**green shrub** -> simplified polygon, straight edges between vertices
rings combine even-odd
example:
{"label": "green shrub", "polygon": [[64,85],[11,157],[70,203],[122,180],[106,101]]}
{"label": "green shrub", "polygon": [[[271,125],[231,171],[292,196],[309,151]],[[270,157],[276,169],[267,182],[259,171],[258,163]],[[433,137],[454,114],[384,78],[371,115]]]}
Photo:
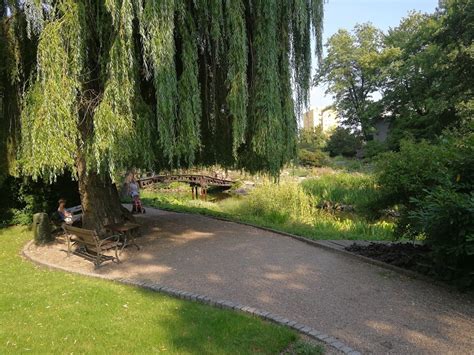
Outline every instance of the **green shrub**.
{"label": "green shrub", "polygon": [[298,149],[305,149],[313,152],[317,150],[321,150],[326,145],[327,135],[323,130],[321,126],[320,126],[309,129],[307,128],[299,130],[298,141]]}
{"label": "green shrub", "polygon": [[466,285],[473,286],[474,264],[474,132],[461,134],[447,134],[435,144],[424,142],[417,143],[406,141],[402,142],[400,152],[384,154],[378,162],[377,182],[380,186],[380,205],[388,207],[399,205],[403,214],[397,223],[396,236],[422,236],[432,248],[436,274],[448,279],[460,280]]}
{"label": "green shrub", "polygon": [[347,157],[354,157],[362,146],[362,142],[361,138],[357,135],[351,132],[350,129],[338,127],[331,136],[328,141],[326,149],[329,153],[331,157],[341,155]]}
{"label": "green shrub", "polygon": [[32,221],[33,214],[39,212],[44,212],[50,214],[56,209],[59,198],[66,198],[68,202],[68,206],[72,206],[80,204],[80,200],[77,182],[72,180],[70,174],[66,174],[59,177],[54,183],[50,184],[41,180],[35,181],[28,178],[17,178],[10,176],[6,178],[0,186],[0,195],[2,199],[0,206],[0,225],[12,225],[16,224],[29,225]]}
{"label": "green shrub", "polygon": [[452,189],[442,188],[437,188],[420,199],[412,199],[416,208],[408,213],[414,230],[426,236],[426,243],[431,246],[433,253],[433,260],[436,266],[435,272],[441,277],[452,280],[456,280],[464,286],[474,286],[474,193],[459,193]]}
{"label": "green shrub", "polygon": [[377,183],[380,185],[381,195],[381,205],[387,207],[399,204],[406,206],[410,206],[410,199],[419,197],[425,194],[424,190],[432,188],[446,183],[451,178],[452,174],[450,170],[450,162],[453,158],[454,154],[453,150],[443,146],[438,145],[434,145],[424,141],[417,143],[410,141],[402,141],[399,152],[392,152],[383,154],[378,158],[376,166]]}
{"label": "green shrub", "polygon": [[320,167],[325,166],[327,165],[329,160],[327,154],[321,150],[311,151],[304,149],[299,149],[298,152],[298,160],[300,165],[308,167]]}
{"label": "green shrub", "polygon": [[387,144],[383,142],[373,140],[368,142],[367,142],[364,147],[364,157],[370,159],[375,157],[382,153],[386,152],[388,149]]}

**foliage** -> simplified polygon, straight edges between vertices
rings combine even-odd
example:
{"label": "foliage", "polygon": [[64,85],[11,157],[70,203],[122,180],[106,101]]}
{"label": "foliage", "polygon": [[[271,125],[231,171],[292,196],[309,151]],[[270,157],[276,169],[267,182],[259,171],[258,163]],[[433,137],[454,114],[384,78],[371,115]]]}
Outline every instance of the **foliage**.
{"label": "foliage", "polygon": [[426,193],[423,191],[445,183],[447,180],[451,179],[454,172],[450,171],[449,164],[453,157],[453,150],[449,151],[445,147],[431,144],[425,141],[419,143],[415,143],[411,141],[402,141],[399,152],[391,152],[383,154],[379,157],[376,168],[377,176],[377,182],[380,187],[381,193],[381,198],[385,207],[389,207],[400,204],[406,206],[411,204],[410,199],[419,197]]}
{"label": "foliage", "polygon": [[[313,186],[299,185],[292,183],[284,183],[280,184],[267,184],[255,187],[247,196],[237,196],[215,201],[190,200],[190,194],[174,194],[143,191],[142,196],[143,203],[150,206],[181,212],[198,213],[253,224],[258,226],[267,227],[313,239],[338,239],[391,240],[393,233],[393,223],[382,221],[369,222],[365,219],[355,214],[344,214],[340,215],[321,210],[316,206],[321,197],[308,191]],[[354,198],[357,194],[352,194],[343,187],[339,188],[333,187],[332,192],[338,203]],[[356,198],[361,202],[364,198],[364,191],[360,191]],[[325,180],[329,183],[335,179],[329,177]]]}
{"label": "foliage", "polygon": [[[93,112],[83,114],[87,120],[87,129],[81,124],[76,125],[81,132],[81,140],[86,145],[85,150],[92,155],[87,157],[86,161],[92,171],[101,171],[110,172],[112,178],[117,170],[124,170],[133,159],[145,167],[150,167],[153,156],[150,139],[150,113],[145,107],[139,92],[138,69],[138,61],[135,55],[134,38],[134,17],[132,1],[128,0],[105,1],[103,12],[111,16],[107,28],[103,28],[103,32],[111,31],[111,38],[110,47],[107,54],[103,52],[103,90],[102,97],[89,99],[87,91],[83,92],[84,100],[94,100],[86,103],[92,106]],[[85,27],[79,37],[86,52],[91,43],[84,40],[88,34]],[[78,155],[86,155],[75,145],[70,151]],[[79,48],[80,55],[86,56],[83,48]],[[84,80],[87,76],[78,78]],[[96,91],[97,87],[90,90]]]}
{"label": "foliage", "polygon": [[366,143],[363,147],[364,158],[366,158],[370,159],[375,157],[382,153],[386,152],[388,149],[387,143],[374,140],[371,140]]}
{"label": "foliage", "polygon": [[68,206],[72,206],[80,204],[77,182],[71,180],[70,173],[59,177],[54,184],[49,184],[40,179],[37,182],[27,178],[20,178],[8,177],[0,186],[0,196],[2,196],[2,203],[0,206],[0,226],[5,225],[27,225],[31,224],[34,213],[43,212],[50,214],[58,207],[57,203],[60,198],[65,198],[68,202]]}
{"label": "foliage", "polygon": [[88,278],[79,275],[38,268],[22,260],[19,251],[32,234],[19,227],[0,229],[1,248],[0,253],[0,293],[1,305],[0,320],[2,327],[0,334],[0,353],[27,351],[34,353],[92,353],[149,353],[164,351],[174,354],[195,353],[221,354],[228,353],[261,353],[272,354],[279,353],[296,340],[296,334],[283,327],[278,327],[255,318],[229,311],[221,310],[196,303],[175,299],[158,293],[103,280]]}
{"label": "foliage", "polygon": [[138,6],[138,15],[143,46],[143,63],[147,78],[153,76],[154,93],[157,104],[156,111],[156,124],[160,148],[163,150],[160,155],[171,161],[176,153],[176,119],[177,77],[174,58],[176,54],[175,43],[173,39],[175,28],[174,17],[177,5],[175,0],[157,2],[155,1],[146,1],[143,9],[140,2]]}
{"label": "foliage", "polygon": [[325,147],[327,138],[326,134],[323,132],[322,127],[317,126],[311,129],[300,129],[298,136],[298,151],[297,153],[298,163],[303,166],[312,167],[322,167],[328,163],[328,156],[321,150]]}
{"label": "foliage", "polygon": [[464,287],[474,287],[474,192],[468,193],[460,193],[452,189],[442,187],[429,191],[423,198],[413,200],[414,208],[409,214],[409,219],[414,230],[426,236],[426,243],[432,247],[432,258],[436,265],[435,271],[440,277],[450,280],[455,280]]}
{"label": "foliage", "polygon": [[389,137],[389,142],[392,148],[398,148],[400,141],[405,138],[426,139],[433,141],[447,128],[457,127],[468,120],[472,120],[472,86],[466,84],[474,79],[472,48],[474,33],[471,26],[474,13],[474,6],[471,0],[450,0],[442,3],[439,11],[431,15],[412,13],[400,23],[398,27],[389,31],[385,41],[385,47],[393,54],[384,64],[384,79],[381,88],[383,92],[383,104],[392,121],[391,133]]}
{"label": "foliage", "polygon": [[248,51],[246,39],[246,25],[244,19],[244,7],[243,2],[227,0],[225,4],[225,8],[228,14],[228,19],[226,23],[226,30],[229,35],[229,68],[227,76],[227,81],[230,88],[226,99],[229,106],[229,110],[232,116],[233,136],[233,154],[236,155],[238,147],[245,142],[246,116],[246,109],[248,102],[248,89],[246,83],[246,76],[248,61],[246,53]]}
{"label": "foliage", "polygon": [[24,100],[21,121],[21,164],[23,172],[36,178],[43,174],[48,179],[52,176],[61,175],[66,167],[75,169],[74,156],[79,139],[78,122],[78,109],[76,105],[77,93],[81,88],[80,76],[83,70],[83,44],[81,30],[84,20],[84,7],[71,1],[64,1],[58,8],[59,16],[58,20],[52,21],[45,25],[39,39],[37,55],[37,74]]}
{"label": "foliage", "polygon": [[329,165],[332,169],[345,171],[350,172],[363,172],[372,173],[372,165],[368,164],[360,159],[354,158],[349,158],[339,155],[330,159]]}
{"label": "foliage", "polygon": [[307,129],[300,129],[298,137],[298,149],[305,149],[309,151],[315,152],[315,151],[323,149],[325,147],[327,139],[327,135],[323,130],[321,126],[318,126],[313,128]]}
{"label": "foliage", "polygon": [[0,62],[0,183],[6,178],[8,174],[14,174],[16,170],[16,152],[18,147],[20,132],[20,121],[19,117],[20,109],[21,83],[25,81],[30,74],[32,63],[36,54],[36,42],[28,38],[27,36],[24,16],[19,16],[12,19],[6,19],[4,15],[6,11],[4,2],[2,3],[0,13],[0,53],[2,53],[2,59]]}
{"label": "foliage", "polygon": [[327,143],[326,150],[329,152],[330,156],[336,156],[341,155],[347,157],[354,157],[359,149],[362,147],[362,141],[360,137],[347,128],[339,127],[332,133]]}
{"label": "foliage", "polygon": [[402,210],[402,217],[397,224],[397,235],[422,236],[433,248],[433,259],[437,266],[437,275],[450,279],[458,279],[467,286],[472,285],[473,281],[472,257],[473,253],[473,229],[474,153],[474,132],[448,133],[436,144],[430,144],[424,141],[419,143],[402,141],[400,152],[382,155],[378,165],[378,182],[380,186],[380,200],[382,206],[391,207],[398,204]]}
{"label": "foliage", "polygon": [[321,150],[311,151],[304,149],[298,149],[298,163],[303,166],[310,167],[321,167],[327,165],[329,158],[326,153]]}
{"label": "foliage", "polygon": [[474,80],[474,58],[472,54],[474,33],[471,25],[474,17],[474,6],[471,0],[448,0],[441,2],[436,12],[432,14],[411,13],[400,22],[399,26],[390,29],[387,33],[383,33],[369,24],[356,25],[352,32],[341,30],[330,38],[327,43],[328,53],[315,78],[316,84],[328,84],[328,93],[333,94],[338,112],[348,125],[355,129],[360,130],[365,140],[369,141],[373,138],[375,118],[383,118],[391,123],[388,142],[391,149],[398,149],[401,140],[411,138],[418,140],[424,139],[434,141],[444,130],[458,127],[471,120],[474,109],[472,85],[467,84]]}
{"label": "foliage", "polygon": [[[59,0],[43,12],[41,3],[31,0],[24,4],[18,0],[2,4],[2,21],[7,35],[14,24],[22,27],[27,36],[2,36],[10,48],[15,48],[15,40],[22,46],[29,39],[39,43],[32,61],[33,72],[30,78],[19,77],[19,86],[25,90],[22,103],[20,165],[22,174],[53,180],[67,170],[76,174],[78,161],[85,161],[89,170],[114,176],[115,172],[133,166],[147,169],[217,163],[276,174],[295,154],[296,113],[307,103],[311,69],[311,37],[316,39],[316,55],[321,54],[323,0],[284,2],[272,0],[198,1],[169,0],[161,1],[101,0]],[[23,61],[22,52],[9,51],[7,62]],[[3,77],[13,80],[12,70],[1,70]],[[293,87],[297,90],[293,103]]]}
{"label": "foliage", "polygon": [[328,84],[327,92],[333,95],[335,102],[336,109],[346,125],[362,130],[363,136],[368,139],[372,131],[372,120],[377,117],[380,112],[372,96],[378,89],[381,76],[381,62],[385,55],[382,44],[383,37],[382,32],[369,23],[356,25],[352,33],[346,30],[341,29],[329,39],[326,45],[328,52],[315,78],[315,84]]}
{"label": "foliage", "polygon": [[315,203],[319,205],[325,202],[329,202],[333,205],[338,204],[351,205],[355,207],[356,211],[363,208],[368,205],[374,200],[377,193],[376,191],[374,177],[370,175],[354,173],[337,173],[333,174],[326,174],[316,178],[308,179],[302,182],[303,189],[314,198]]}

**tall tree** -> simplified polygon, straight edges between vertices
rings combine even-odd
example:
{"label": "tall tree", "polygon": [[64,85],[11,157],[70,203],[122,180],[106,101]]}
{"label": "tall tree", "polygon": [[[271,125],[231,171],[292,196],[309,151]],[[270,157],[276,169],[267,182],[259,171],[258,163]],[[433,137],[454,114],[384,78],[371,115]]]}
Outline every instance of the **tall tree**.
{"label": "tall tree", "polygon": [[[187,166],[216,163],[275,174],[295,154],[296,112],[307,102],[311,69],[310,37],[316,36],[316,51],[320,56],[323,7],[323,0],[146,0],[7,0],[2,20],[4,26],[21,25],[26,37],[14,36],[8,43],[34,41],[38,44],[32,72],[22,80],[21,140],[18,153],[19,170],[22,174],[52,179],[68,170],[78,177],[85,227],[100,229],[107,222],[117,221],[123,218],[113,175],[129,167],[154,168]],[[296,101],[293,102],[292,87],[296,88]],[[11,53],[1,53],[15,60]]]}
{"label": "tall tree", "polygon": [[384,82],[382,86],[383,96],[383,104],[392,122],[390,141],[393,148],[397,148],[401,138],[412,137],[418,139],[435,139],[445,128],[454,126],[459,119],[456,113],[458,104],[467,98],[466,95],[471,89],[462,83],[469,77],[469,70],[461,70],[458,59],[461,53],[457,44],[459,40],[453,36],[448,40],[450,44],[444,48],[438,43],[446,30],[443,25],[444,9],[434,14],[428,15],[414,12],[402,21],[398,27],[390,30],[385,40],[386,48],[394,54],[384,65],[385,69]]}
{"label": "tall tree", "polygon": [[324,59],[315,79],[315,84],[327,84],[327,93],[333,95],[337,111],[347,125],[361,130],[365,138],[369,139],[372,132],[373,119],[380,114],[379,106],[375,104],[373,95],[379,90],[381,74],[381,68],[380,64],[383,57],[383,33],[368,22],[367,24],[356,25],[352,32],[342,29],[330,37],[326,45],[327,49],[327,55]]}
{"label": "tall tree", "polygon": [[401,139],[408,137],[432,140],[438,137],[445,129],[458,126],[467,120],[471,120],[474,110],[472,85],[468,84],[474,79],[474,63],[472,53],[474,33],[471,26],[474,15],[474,4],[467,0],[444,1],[442,7],[432,15],[412,13],[406,18],[402,20],[399,26],[389,31],[385,41],[386,48],[394,55],[385,64],[385,79],[382,87],[384,106],[392,121],[390,141],[393,148],[397,148]]}

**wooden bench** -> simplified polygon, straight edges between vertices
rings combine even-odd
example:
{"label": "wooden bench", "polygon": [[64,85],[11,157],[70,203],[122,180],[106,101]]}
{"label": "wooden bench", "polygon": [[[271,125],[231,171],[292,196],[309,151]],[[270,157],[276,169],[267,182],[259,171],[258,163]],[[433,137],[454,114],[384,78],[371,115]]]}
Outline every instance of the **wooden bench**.
{"label": "wooden bench", "polygon": [[[113,235],[109,237],[101,239],[95,231],[71,226],[69,225],[63,224],[63,229],[66,235],[68,248],[68,257],[71,253],[73,244],[77,245],[80,248],[75,253],[85,257],[87,259],[93,261],[96,267],[100,266],[101,263],[110,260],[117,262],[120,262],[118,255],[119,248],[122,244],[119,235]],[[115,256],[104,255],[104,252],[112,249],[115,251]]]}

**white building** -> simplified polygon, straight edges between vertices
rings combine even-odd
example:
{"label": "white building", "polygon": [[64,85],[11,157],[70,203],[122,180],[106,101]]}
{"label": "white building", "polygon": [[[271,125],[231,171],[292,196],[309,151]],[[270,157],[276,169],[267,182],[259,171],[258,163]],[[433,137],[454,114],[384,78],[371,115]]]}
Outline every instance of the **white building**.
{"label": "white building", "polygon": [[303,129],[310,129],[316,127],[321,127],[324,132],[328,132],[334,130],[338,125],[337,112],[329,106],[328,107],[320,108],[317,107],[310,110],[303,114]]}

